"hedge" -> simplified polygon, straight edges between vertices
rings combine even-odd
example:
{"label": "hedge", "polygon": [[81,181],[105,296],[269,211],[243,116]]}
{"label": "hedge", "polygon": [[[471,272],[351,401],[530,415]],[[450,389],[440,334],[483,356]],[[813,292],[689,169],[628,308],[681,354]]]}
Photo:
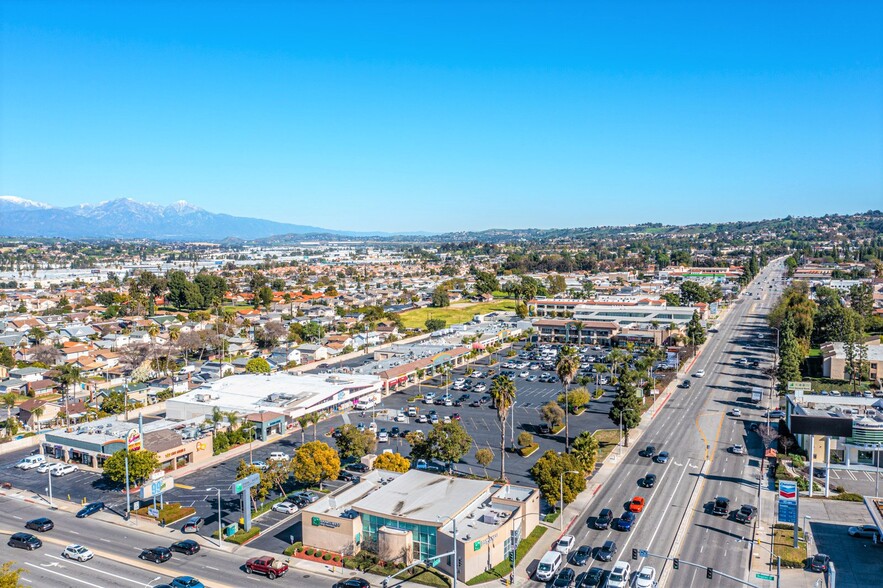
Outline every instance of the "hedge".
{"label": "hedge", "polygon": [[529,456],[539,449],[539,444],[533,442],[533,444],[526,446],[518,448],[518,453],[523,457]]}

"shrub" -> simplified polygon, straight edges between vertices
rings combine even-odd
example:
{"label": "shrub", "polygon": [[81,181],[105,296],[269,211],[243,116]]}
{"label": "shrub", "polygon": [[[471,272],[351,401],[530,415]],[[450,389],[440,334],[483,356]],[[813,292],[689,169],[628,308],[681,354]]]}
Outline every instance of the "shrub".
{"label": "shrub", "polygon": [[843,492],[832,497],[832,499],[841,501],[856,502],[863,502],[863,498],[860,494],[845,492]]}
{"label": "shrub", "polygon": [[330,561],[332,558],[331,554],[327,553],[325,553],[322,557],[323,560],[326,561]]}
{"label": "shrub", "polygon": [[315,553],[314,549],[310,548],[307,548],[309,549],[306,549],[305,553],[307,556],[311,556]]}

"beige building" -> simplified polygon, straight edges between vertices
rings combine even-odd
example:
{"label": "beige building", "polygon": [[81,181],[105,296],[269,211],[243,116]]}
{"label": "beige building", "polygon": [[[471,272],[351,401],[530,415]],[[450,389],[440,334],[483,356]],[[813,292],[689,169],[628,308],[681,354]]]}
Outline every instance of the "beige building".
{"label": "beige building", "polygon": [[[821,347],[823,362],[823,376],[830,379],[843,380],[849,379],[846,368],[847,362],[847,356],[844,342],[825,343]],[[878,337],[865,343],[867,347],[867,360],[869,365],[870,381],[877,382],[883,377],[883,347]]]}
{"label": "beige building", "polygon": [[532,532],[539,522],[540,502],[538,489],[529,487],[502,485],[489,481],[469,480],[415,470],[401,474],[376,470],[364,476],[360,482],[333,496],[326,496],[302,510],[303,544],[350,555],[364,549],[378,554],[384,559],[410,563],[417,559],[435,561],[438,568],[453,575],[454,555],[436,557],[456,550],[458,579],[465,581],[502,562],[518,542]]}

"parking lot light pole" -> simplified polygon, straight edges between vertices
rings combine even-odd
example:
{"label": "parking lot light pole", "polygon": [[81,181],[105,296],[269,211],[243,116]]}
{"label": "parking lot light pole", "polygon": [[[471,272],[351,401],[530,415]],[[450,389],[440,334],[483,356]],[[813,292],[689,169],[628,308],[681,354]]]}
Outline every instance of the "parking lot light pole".
{"label": "parking lot light pole", "polygon": [[559,528],[563,533],[563,513],[564,509],[563,496],[563,478],[565,474],[571,473],[575,474],[579,474],[580,472],[572,470],[564,471],[560,474],[560,500],[559,523]]}
{"label": "parking lot light pole", "polygon": [[48,480],[48,495],[50,508],[54,509],[55,507],[53,503],[52,492],[52,468],[48,468],[47,472]]}
{"label": "parking lot light pole", "polygon": [[220,488],[207,488],[206,492],[217,491],[218,521],[218,533],[219,531],[218,544],[219,548],[223,550],[223,537],[222,530],[221,509]]}

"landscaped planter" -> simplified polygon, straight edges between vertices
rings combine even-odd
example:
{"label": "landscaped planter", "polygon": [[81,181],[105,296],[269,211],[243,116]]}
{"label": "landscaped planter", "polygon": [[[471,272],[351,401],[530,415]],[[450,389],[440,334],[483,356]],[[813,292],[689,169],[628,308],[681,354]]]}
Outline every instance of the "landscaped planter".
{"label": "landscaped planter", "polygon": [[[305,560],[334,566],[343,567],[343,557],[339,554],[321,550],[313,550],[311,555],[307,555],[305,552],[311,548],[298,550],[294,553],[294,557]],[[323,559],[326,554],[332,557],[329,559]],[[335,557],[337,561],[334,560]]]}

